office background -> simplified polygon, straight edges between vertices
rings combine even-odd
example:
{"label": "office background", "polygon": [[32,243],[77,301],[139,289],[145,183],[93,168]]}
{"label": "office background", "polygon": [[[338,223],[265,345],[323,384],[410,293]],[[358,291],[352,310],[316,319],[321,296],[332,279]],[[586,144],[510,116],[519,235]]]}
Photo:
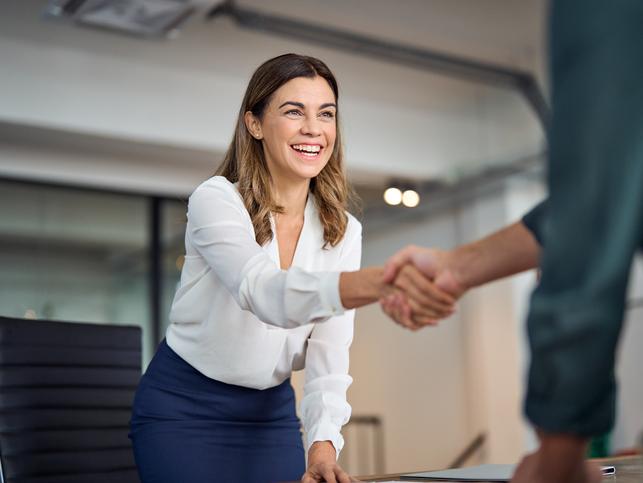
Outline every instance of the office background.
{"label": "office background", "polygon": [[[271,56],[292,51],[324,58],[339,79],[349,175],[364,200],[364,265],[380,264],[396,250],[410,243],[448,248],[477,238],[515,220],[545,195],[542,179],[546,151],[542,114],[526,86],[484,76],[484,69],[440,69],[438,63],[403,63],[334,45],[331,38],[312,41],[245,28],[227,15],[204,20],[204,14],[217,2],[202,0],[195,2],[197,10],[174,39],[144,39],[112,31],[92,29],[42,15],[48,2],[41,0],[3,1],[0,28],[0,315],[57,320],[141,325],[146,364],[167,325],[167,314],[182,265],[185,200],[193,188],[214,171],[231,137],[234,120],[248,77],[257,65]],[[358,310],[350,370],[355,381],[348,395],[355,414],[381,420],[384,472],[446,466],[481,434],[485,441],[468,462],[513,462],[535,442],[520,413],[527,354],[522,326],[529,294],[536,276],[531,272],[469,293],[461,302],[458,313],[435,328],[412,334],[388,322],[376,306]],[[526,74],[546,97],[546,60],[543,42],[546,1],[537,0],[342,1],[246,0],[235,3],[248,11],[350,33],[443,56],[452,61]],[[611,445],[614,450],[633,446],[643,426],[640,342],[643,338],[643,264],[638,260],[633,273],[628,319],[619,365],[621,387],[618,418]],[[415,208],[385,205],[381,195],[389,185],[418,191],[421,203]],[[365,473],[371,468],[353,449],[376,444],[354,432],[345,454],[350,472]],[[292,383],[300,394],[303,377],[297,375]]]}

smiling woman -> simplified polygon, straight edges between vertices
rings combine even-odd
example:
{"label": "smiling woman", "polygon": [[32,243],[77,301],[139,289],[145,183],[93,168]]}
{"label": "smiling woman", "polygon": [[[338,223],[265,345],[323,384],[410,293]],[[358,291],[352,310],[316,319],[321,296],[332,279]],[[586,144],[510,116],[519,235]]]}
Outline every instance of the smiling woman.
{"label": "smiling woman", "polygon": [[[316,178],[329,161],[334,152],[337,134],[335,94],[326,80],[318,75],[311,78],[301,77],[292,79],[277,90],[263,112],[256,115],[251,111],[245,112],[244,119],[248,129],[256,139],[263,141],[265,163],[274,180],[280,180],[283,184]],[[333,162],[341,166],[342,160],[337,153],[341,153],[341,145],[336,152]],[[325,203],[324,197],[320,196],[320,202]],[[342,208],[338,213],[344,214]],[[315,186],[311,191],[315,194]],[[275,191],[280,192],[279,186]],[[335,180],[328,180],[334,184]]]}
{"label": "smiling woman", "polygon": [[325,243],[335,246],[343,236],[348,221],[345,211],[353,194],[346,181],[342,140],[337,106],[339,91],[335,77],[326,65],[316,58],[287,54],[270,60],[259,67],[251,79],[240,110],[233,141],[217,173],[234,183],[238,181],[238,189],[251,216],[259,245],[271,239],[270,213],[283,213],[283,207],[275,196],[282,191],[275,183],[300,179],[310,180],[310,189],[323,220]]}
{"label": "smiling woman", "polygon": [[[348,475],[335,463],[343,444],[340,428],[347,422],[351,411],[345,393],[352,380],[348,374],[348,351],[353,337],[354,308],[374,302],[394,288],[382,282],[382,268],[359,269],[361,253],[361,224],[346,211],[350,193],[344,172],[341,136],[338,127],[338,92],[336,80],[323,61],[289,53],[265,62],[252,76],[239,113],[233,140],[217,175],[203,182],[190,197],[185,241],[186,253],[179,286],[173,301],[167,333],[138,387],[131,423],[131,437],[142,482],[215,481],[222,483],[263,483],[289,480],[350,482]],[[307,468],[290,375],[305,366],[307,375],[301,409],[308,453]],[[446,295],[433,307],[424,306],[421,298],[405,292],[421,315],[440,316],[452,310],[452,299]],[[429,283],[410,267],[395,282],[397,289]]]}

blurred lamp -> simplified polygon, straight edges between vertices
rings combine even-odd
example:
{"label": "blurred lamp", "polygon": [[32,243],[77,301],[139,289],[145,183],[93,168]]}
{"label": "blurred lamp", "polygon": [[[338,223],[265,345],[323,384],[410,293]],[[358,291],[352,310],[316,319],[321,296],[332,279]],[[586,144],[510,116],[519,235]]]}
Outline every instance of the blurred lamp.
{"label": "blurred lamp", "polygon": [[410,189],[405,191],[402,195],[402,202],[404,206],[412,208],[418,206],[420,199],[420,195],[415,191]]}
{"label": "blurred lamp", "polygon": [[389,187],[391,188],[386,189],[384,193],[384,199],[387,204],[392,205],[399,205],[402,201],[402,193],[400,189],[393,187]]}

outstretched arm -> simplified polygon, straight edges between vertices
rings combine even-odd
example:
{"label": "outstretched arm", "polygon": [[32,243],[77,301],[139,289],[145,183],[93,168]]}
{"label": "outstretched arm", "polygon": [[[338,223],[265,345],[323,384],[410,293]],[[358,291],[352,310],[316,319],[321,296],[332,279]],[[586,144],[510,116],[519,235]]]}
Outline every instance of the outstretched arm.
{"label": "outstretched arm", "polygon": [[[433,281],[436,288],[457,298],[471,288],[539,266],[540,246],[530,230],[521,222],[516,222],[480,240],[461,246],[449,251],[413,246],[407,247],[391,257],[385,266],[383,278],[385,282],[392,283],[405,265],[413,265],[424,275]],[[382,307],[386,313],[399,323],[408,307],[403,297],[399,295],[391,295],[382,300]],[[436,323],[441,317],[413,317],[415,328]]]}
{"label": "outstretched arm", "polygon": [[[290,328],[313,322],[323,322],[348,310],[375,302],[392,288],[382,280],[382,269],[377,267],[351,272],[328,271],[320,272],[310,272],[294,266],[287,271],[281,270],[268,254],[255,240],[254,231],[249,215],[233,185],[221,177],[215,177],[197,188],[190,198],[188,210],[187,238],[188,256],[200,256],[232,295],[242,309],[250,311],[265,323],[284,328]],[[418,310],[426,308],[427,312],[445,316],[444,311],[436,309],[437,305],[432,299],[426,298],[425,302],[419,301],[416,306]],[[189,304],[189,300],[183,301],[183,295],[189,291],[180,288],[174,302]]]}

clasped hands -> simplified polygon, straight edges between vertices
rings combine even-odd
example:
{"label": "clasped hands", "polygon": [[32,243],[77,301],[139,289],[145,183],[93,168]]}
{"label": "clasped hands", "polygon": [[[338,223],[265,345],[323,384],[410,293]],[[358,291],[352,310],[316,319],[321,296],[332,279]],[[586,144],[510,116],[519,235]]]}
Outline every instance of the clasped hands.
{"label": "clasped hands", "polygon": [[435,325],[442,319],[455,313],[455,302],[467,289],[458,279],[452,263],[451,252],[413,246],[409,246],[390,258],[385,265],[382,277],[384,283],[380,300],[381,309],[399,325],[414,331],[429,325]]}

